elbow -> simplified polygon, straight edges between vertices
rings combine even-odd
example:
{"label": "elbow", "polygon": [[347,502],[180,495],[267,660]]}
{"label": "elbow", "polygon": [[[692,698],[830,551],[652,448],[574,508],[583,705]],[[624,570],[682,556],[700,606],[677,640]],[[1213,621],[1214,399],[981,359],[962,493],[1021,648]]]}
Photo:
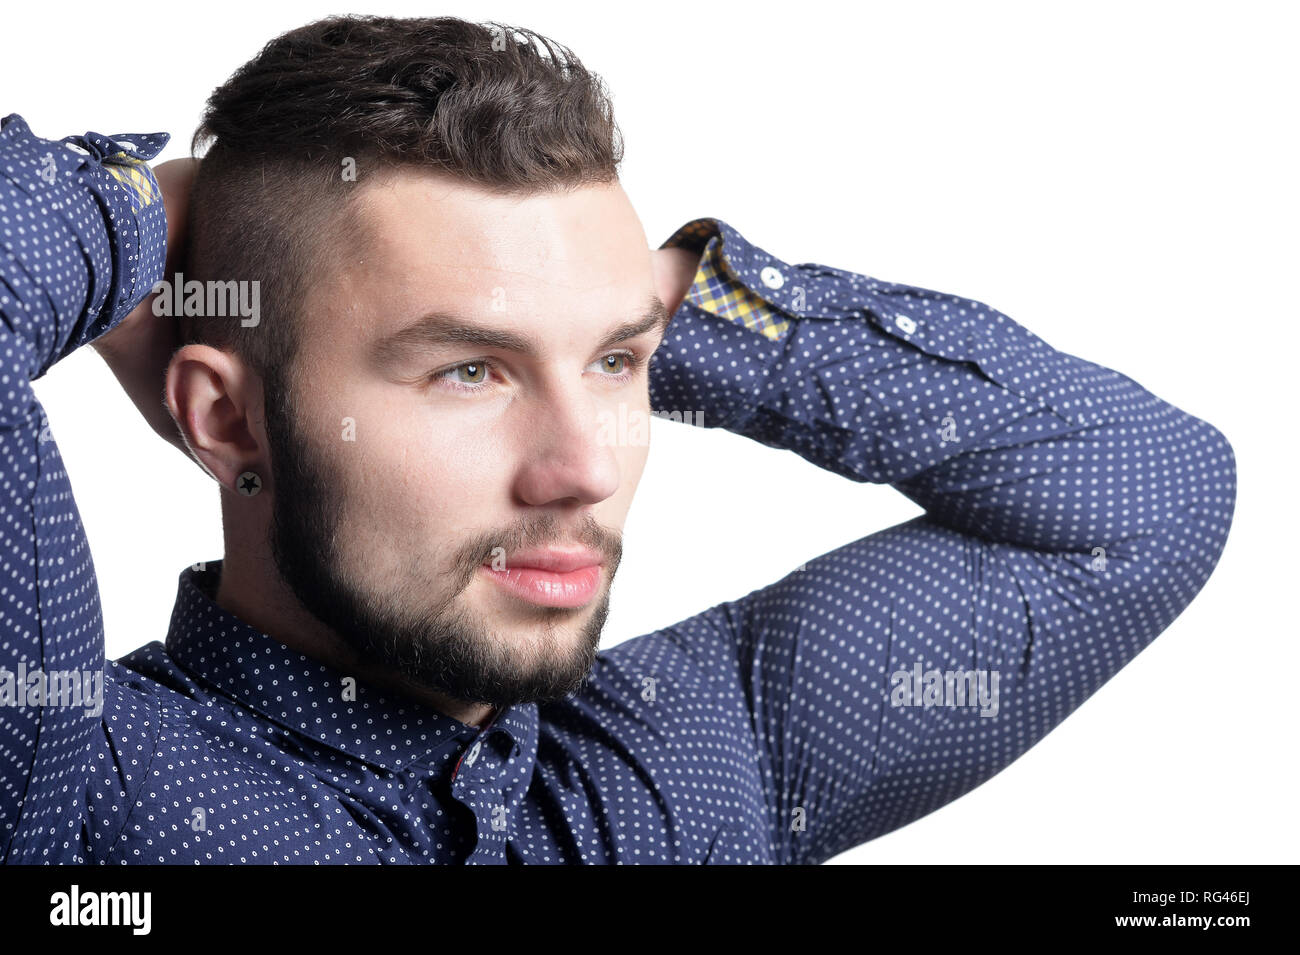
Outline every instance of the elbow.
{"label": "elbow", "polygon": [[1183,493],[1178,518],[1170,527],[1166,545],[1176,551],[1176,558],[1189,569],[1197,592],[1203,587],[1216,567],[1225,548],[1235,511],[1237,484],[1235,452],[1227,437],[1214,426],[1195,418],[1184,464],[1178,474]]}
{"label": "elbow", "polygon": [[1194,502],[1207,529],[1213,536],[1216,543],[1215,561],[1222,550],[1235,512],[1237,488],[1237,473],[1235,451],[1223,432],[1204,422],[1201,431],[1204,441],[1205,483],[1202,500]]}

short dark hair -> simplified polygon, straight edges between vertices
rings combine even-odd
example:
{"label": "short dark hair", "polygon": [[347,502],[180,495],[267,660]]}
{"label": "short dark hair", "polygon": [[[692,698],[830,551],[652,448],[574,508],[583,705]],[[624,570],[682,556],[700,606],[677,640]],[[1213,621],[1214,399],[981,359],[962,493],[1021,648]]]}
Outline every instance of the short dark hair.
{"label": "short dark hair", "polygon": [[[278,36],[211,95],[191,151],[209,143],[191,194],[186,280],[259,282],[259,324],[245,329],[238,317],[185,318],[181,326],[182,341],[204,343],[237,352],[271,389],[291,386],[290,368],[306,320],[299,312],[313,271],[338,246],[328,238],[348,230],[337,228],[364,180],[405,166],[433,169],[498,192],[528,194],[615,180],[624,147],[600,76],[586,70],[571,50],[530,30],[493,22],[473,23],[451,17],[405,19],[347,16],[320,20]],[[344,163],[351,158],[357,181],[345,180]],[[268,404],[288,396],[267,394]]]}

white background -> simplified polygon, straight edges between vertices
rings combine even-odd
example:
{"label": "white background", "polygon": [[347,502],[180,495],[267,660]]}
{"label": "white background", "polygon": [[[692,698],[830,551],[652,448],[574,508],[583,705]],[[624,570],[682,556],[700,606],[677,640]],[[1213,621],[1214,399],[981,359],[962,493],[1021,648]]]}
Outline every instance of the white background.
{"label": "white background", "polygon": [[[1288,5],[1259,3],[684,3],[621,5],[502,2],[392,4],[350,12],[494,19],[535,29],[569,46],[610,85],[627,148],[622,178],[655,247],[685,220],[716,215],[786,262],[817,262],[986,301],[1060,349],[1125,373],[1158,396],[1220,428],[1234,445],[1240,474],[1236,522],[1218,569],[1200,596],[1160,638],[1036,747],[994,779],[936,813],[837,858],[838,862],[1296,862],[1296,479],[1297,171],[1297,19]],[[771,583],[805,560],[921,512],[890,487],[856,484],[731,434],[656,421],[650,462],[629,521],[606,647]],[[174,140],[158,161],[184,155],[207,94],[274,35],[340,9],[319,3],[131,4],[24,3],[5,8],[0,111],[22,113],[38,135],[170,131]],[[153,435],[92,349],[81,349],[36,383],[70,472],[101,583],[110,657],[164,636],[182,568],[222,554],[217,489],[199,469]]]}

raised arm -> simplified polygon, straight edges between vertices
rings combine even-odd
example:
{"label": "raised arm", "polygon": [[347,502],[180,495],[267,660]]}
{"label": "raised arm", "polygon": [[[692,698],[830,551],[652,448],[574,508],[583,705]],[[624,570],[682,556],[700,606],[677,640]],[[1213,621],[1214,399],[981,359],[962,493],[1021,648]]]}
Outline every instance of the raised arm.
{"label": "raised arm", "polygon": [[1161,400],[1117,371],[1057,351],[1001,312],[978,301],[815,264],[789,265],[753,246],[724,222],[708,219],[691,223],[666,242],[704,248],[700,273],[650,368],[653,408],[703,411],[703,421],[797,454],[851,480],[891,484],[925,509],[926,515],[844,545],[769,586],[710,609],[661,633],[712,674],[718,699],[740,700],[752,730],[777,858],[785,862],[816,863],[912,821],[969,791],[1023,754],[1169,626],[1205,584],[1223,549],[1235,503],[1235,463],[1231,446],[1215,427]]}
{"label": "raised arm", "polygon": [[[20,116],[10,115],[0,123],[0,566],[0,694],[11,694],[0,709],[0,861],[52,862],[69,857],[69,840],[81,833],[87,754],[101,716],[104,664],[102,619],[93,562],[57,445],[30,383],[78,347],[100,337],[122,321],[162,275],[166,222],[156,182],[146,163],[165,145],[167,135],[107,137],[92,133],[55,142],[35,137]],[[66,705],[75,682],[84,695],[79,705]],[[31,691],[41,681],[50,691],[42,700]]]}

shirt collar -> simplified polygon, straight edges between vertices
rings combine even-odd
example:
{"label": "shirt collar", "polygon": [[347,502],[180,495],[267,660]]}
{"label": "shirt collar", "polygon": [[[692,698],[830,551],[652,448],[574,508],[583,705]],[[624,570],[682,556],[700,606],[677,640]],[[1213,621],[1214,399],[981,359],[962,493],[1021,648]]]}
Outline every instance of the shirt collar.
{"label": "shirt collar", "polygon": [[222,564],[221,560],[187,567],[179,576],[178,590],[165,643],[167,655],[190,674],[280,726],[363,761],[396,772],[428,758],[451,743],[481,736],[500,740],[502,747],[535,752],[538,729],[537,704],[521,704],[496,713],[487,729],[468,725],[415,701],[389,698],[377,689],[291,649],[220,607],[213,599]]}

